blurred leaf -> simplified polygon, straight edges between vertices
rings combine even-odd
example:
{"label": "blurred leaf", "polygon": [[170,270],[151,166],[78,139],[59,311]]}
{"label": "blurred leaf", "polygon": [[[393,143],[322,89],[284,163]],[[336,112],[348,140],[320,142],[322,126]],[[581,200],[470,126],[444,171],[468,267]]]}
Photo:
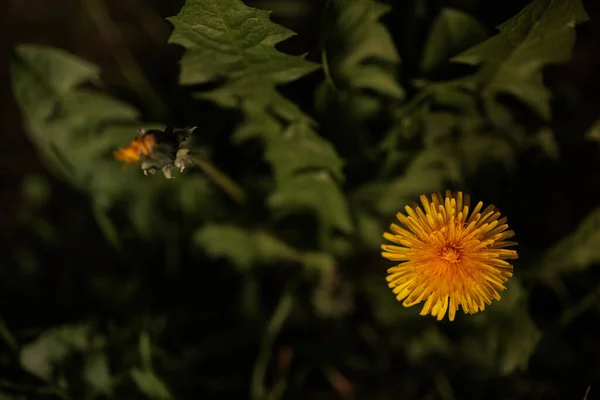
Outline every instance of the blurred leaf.
{"label": "blurred leaf", "polygon": [[255,263],[257,259],[257,250],[251,233],[238,227],[232,226],[207,225],[195,234],[195,241],[203,247],[209,256],[216,258],[225,258],[241,269],[247,269]]}
{"label": "blurred leaf", "polygon": [[[304,56],[293,56],[282,53],[275,49],[276,44],[294,35],[292,31],[269,20],[269,11],[255,9],[245,5],[239,0],[187,0],[179,14],[168,19],[175,27],[168,42],[179,44],[186,48],[181,64],[180,83],[187,84],[207,83],[221,79],[225,80],[219,88],[202,93],[202,97],[211,100],[224,107],[239,107],[243,101],[259,104],[264,108],[268,106],[283,107],[276,102],[286,100],[276,94],[275,86],[295,80],[319,68],[317,64],[304,60]],[[293,106],[286,101],[286,107]]]}
{"label": "blurred leaf", "polygon": [[542,68],[548,64],[562,63],[569,60],[575,40],[575,26],[579,23],[586,21],[588,17],[580,0],[535,0],[514,17],[498,26],[500,33],[480,44],[454,57],[454,61],[481,66],[479,73],[463,82],[473,89],[476,82],[485,84],[483,91],[489,107],[493,108],[498,93],[509,93],[524,102],[546,120],[550,118],[550,92],[543,83]]}
{"label": "blurred leaf", "polygon": [[462,180],[462,168],[456,156],[455,146],[450,144],[425,149],[417,154],[402,176],[389,182],[375,202],[375,208],[383,215],[393,215],[407,204],[414,202],[420,194],[438,192],[452,184],[459,184]]}
{"label": "blurred leaf", "polygon": [[36,207],[40,207],[46,203],[50,196],[51,189],[50,185],[45,177],[37,175],[27,175],[21,183],[21,188],[25,201]]}
{"label": "blurred leaf", "polygon": [[142,370],[134,368],[130,370],[130,372],[132,378],[139,390],[151,399],[162,400],[169,400],[173,398],[168,388],[162,380],[151,371],[147,370]]}
{"label": "blurred leaf", "polygon": [[[77,87],[82,84],[91,80],[97,79],[98,71],[96,67],[61,50],[35,45],[21,45],[13,50],[11,62],[13,91],[23,113],[28,131],[33,142],[56,173],[76,186],[93,191],[109,182],[99,182],[101,176],[95,172],[98,168],[109,167],[100,163],[100,159],[110,154],[118,144],[120,132],[112,130],[115,125],[134,122],[139,114],[133,108],[99,93],[93,93]],[[112,159],[115,179],[119,179],[120,166]]]}
{"label": "blurred leaf", "polygon": [[[12,80],[14,93],[23,113],[30,138],[53,172],[78,188],[89,192],[100,209],[105,209],[118,199],[125,199],[132,204],[131,210],[143,210],[148,201],[144,194],[159,187],[147,179],[141,179],[141,171],[133,169],[126,170],[112,157],[112,152],[122,144],[129,142],[135,134],[135,123],[139,113],[132,107],[101,94],[78,88],[84,84],[97,79],[98,71],[96,67],[61,50],[36,45],[20,45],[14,50],[12,60]],[[148,220],[148,213],[141,219]]]}
{"label": "blurred leaf", "polygon": [[458,120],[457,116],[455,114],[448,112],[429,112],[426,118],[424,118],[425,130],[423,136],[424,147],[433,147],[438,144],[447,140],[454,133]]}
{"label": "blurred leaf", "polygon": [[478,98],[470,91],[466,90],[453,81],[448,82],[434,83],[428,86],[431,93],[431,98],[436,105],[448,108],[454,109],[463,115],[475,117],[479,115],[478,104],[477,105]]}
{"label": "blurred leaf", "polygon": [[195,233],[195,242],[201,246],[210,257],[215,258],[226,258],[233,264],[242,270],[246,270],[257,263],[267,263],[285,260],[299,260],[299,254],[292,248],[283,242],[265,232],[252,232],[242,228],[231,225],[218,225],[213,224],[206,225]]}
{"label": "blurred leaf", "polygon": [[486,310],[473,316],[465,316],[470,319],[464,322],[475,325],[472,332],[466,331],[462,344],[463,353],[465,357],[480,366],[491,368],[501,375],[509,375],[517,371],[525,370],[541,338],[542,334],[533,321],[527,310],[528,295],[518,279],[514,276],[507,284],[507,290],[502,293],[502,299],[487,307]]}
{"label": "blurred leaf", "polygon": [[516,371],[526,370],[529,360],[535,351],[538,344],[541,338],[542,334],[529,315],[525,310],[521,310],[514,316],[511,319],[513,323],[504,325],[504,328],[509,330],[497,335],[497,340],[502,342],[502,352],[498,359],[499,373],[503,375],[509,375]]}
{"label": "blurred leaf", "polygon": [[591,266],[600,262],[600,232],[600,206],[589,213],[580,223],[576,230],[564,237],[551,247],[543,256],[536,268],[540,275],[547,278],[563,274],[586,270]]}
{"label": "blurred leaf", "polygon": [[277,189],[268,200],[269,205],[283,215],[294,212],[303,211],[312,211],[317,214],[322,224],[327,227],[334,227],[345,233],[353,233],[354,226],[347,203],[342,193],[336,185],[332,185],[331,175],[324,171],[297,175],[281,183]]}
{"label": "blurred leaf", "polygon": [[8,393],[1,390],[0,391],[0,400],[26,400],[28,399],[24,396],[13,394]]}
{"label": "blurred leaf", "polygon": [[485,27],[477,20],[468,14],[460,10],[444,7],[440,12],[434,21],[424,48],[421,64],[422,71],[432,71],[446,63],[453,56],[473,45],[479,43],[487,38],[487,32]]}
{"label": "blurred leaf", "polygon": [[357,229],[361,239],[361,242],[365,244],[368,248],[375,250],[380,248],[382,235],[386,228],[381,219],[369,212],[363,212],[356,215],[357,225]]}
{"label": "blurred leaf", "polygon": [[290,179],[299,172],[305,172],[311,170],[328,170],[339,181],[343,181],[343,176],[342,171],[343,163],[336,153],[332,145],[327,141],[316,134],[305,124],[291,124],[281,137],[269,141],[265,157],[272,164],[276,177],[277,185],[282,185],[288,179]]}
{"label": "blurred leaf", "polygon": [[106,395],[111,396],[113,392],[113,384],[110,372],[107,354],[98,352],[89,355],[86,358],[85,364],[83,372],[85,382],[93,388],[97,392]]}
{"label": "blurred leaf", "polygon": [[339,90],[364,89],[369,89],[383,95],[398,99],[404,98],[404,92],[397,82],[395,71],[400,62],[400,58],[397,52],[392,39],[384,25],[377,21],[385,14],[389,12],[390,7],[373,0],[329,0],[326,7],[324,20],[323,33],[324,41],[323,60],[328,77]]}
{"label": "blurred leaf", "polygon": [[[372,275],[364,279],[364,283],[361,287],[367,297],[373,314],[378,322],[387,326],[402,326],[404,323],[407,326],[418,325],[420,321],[425,321],[415,308],[407,308],[402,306],[401,302],[398,302],[392,290],[388,288],[385,278],[386,273],[385,271],[386,267],[382,266],[380,275]],[[406,337],[402,334],[405,332],[401,332],[403,341]],[[406,342],[402,342],[403,347]]]}
{"label": "blurred leaf", "polygon": [[[406,350],[407,356],[412,363],[415,364],[424,363],[429,356],[442,354],[449,355],[453,353],[453,346],[449,339],[443,335],[437,327],[433,326],[426,329],[406,343]],[[400,302],[396,306],[401,307]]]}
{"label": "blurred leaf", "polygon": [[337,281],[327,283],[327,279],[322,279],[319,286],[315,288],[312,299],[312,304],[317,315],[322,318],[339,318],[348,314],[352,311],[354,291],[352,285],[348,282],[340,282],[339,277]]}
{"label": "blurred leaf", "polygon": [[548,127],[546,127],[541,129],[537,132],[535,137],[538,144],[542,151],[550,158],[554,160],[558,160],[560,156],[560,148],[555,136],[554,132]]}
{"label": "blurred leaf", "polygon": [[218,207],[214,207],[217,202],[218,204],[218,199],[215,195],[215,192],[209,181],[206,177],[199,175],[192,175],[185,178],[185,182],[181,185],[181,189],[178,193],[179,197],[174,199],[177,207],[181,210],[183,214],[191,217],[196,216],[199,210],[206,210],[208,214],[214,215],[218,213]]}
{"label": "blurred leaf", "polygon": [[285,260],[296,260],[299,256],[297,251],[285,243],[273,236],[265,232],[258,231],[254,237],[256,247],[259,258],[262,262],[270,263]]}
{"label": "blurred leaf", "polygon": [[508,169],[513,169],[517,164],[515,151],[507,140],[497,135],[482,132],[478,134],[465,135],[460,141],[458,145],[459,155],[466,172],[473,175],[482,167],[487,165],[498,164],[502,165]]}
{"label": "blurred leaf", "polygon": [[597,119],[592,125],[587,132],[586,137],[587,137],[592,140],[600,142],[600,119]]}
{"label": "blurred leaf", "polygon": [[43,333],[34,341],[23,346],[20,356],[20,362],[23,369],[36,376],[47,381],[51,380],[55,366],[61,362],[67,357],[74,352],[84,352],[90,347],[90,330],[88,326],[84,325],[66,325],[60,327],[48,330]]}
{"label": "blurred leaf", "polygon": [[335,269],[336,265],[336,261],[330,254],[323,252],[307,252],[302,255],[302,260],[306,269],[310,272],[316,272],[320,276],[327,274],[331,274]]}
{"label": "blurred leaf", "polygon": [[[337,180],[342,181],[342,163],[331,144],[314,132],[312,120],[295,105],[277,92],[275,87],[280,84],[291,82],[319,68],[317,64],[304,60],[304,56],[292,56],[277,51],[275,45],[293,35],[292,31],[269,20],[269,12],[248,7],[238,0],[188,0],[178,15],[169,19],[175,27],[169,42],[180,44],[186,48],[182,61],[181,84],[194,84],[218,81],[222,84],[216,89],[201,93],[201,97],[213,101],[221,106],[239,108],[244,112],[245,120],[236,130],[232,139],[238,143],[251,138],[262,138],[266,148],[265,158],[272,164],[277,184],[276,194],[289,190],[288,180],[298,173],[314,170],[329,171]],[[310,209],[327,221],[325,206],[315,202]],[[327,192],[338,192],[337,183],[329,179]]]}

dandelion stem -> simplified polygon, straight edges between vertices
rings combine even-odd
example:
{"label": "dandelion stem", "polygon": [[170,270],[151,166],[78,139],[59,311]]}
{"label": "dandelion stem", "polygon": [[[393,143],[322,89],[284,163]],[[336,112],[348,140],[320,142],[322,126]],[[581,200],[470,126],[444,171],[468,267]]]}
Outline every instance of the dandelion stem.
{"label": "dandelion stem", "polygon": [[200,167],[207,176],[210,179],[224,191],[229,196],[235,201],[240,204],[246,203],[246,195],[241,187],[209,161],[198,156],[192,156],[194,164]]}

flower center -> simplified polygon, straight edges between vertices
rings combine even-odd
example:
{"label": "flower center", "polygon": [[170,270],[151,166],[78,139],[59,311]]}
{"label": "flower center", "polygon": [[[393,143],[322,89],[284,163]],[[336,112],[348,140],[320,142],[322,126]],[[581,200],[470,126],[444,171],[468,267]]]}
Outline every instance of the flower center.
{"label": "flower center", "polygon": [[460,253],[456,248],[452,246],[447,246],[449,247],[444,247],[441,251],[440,258],[449,264],[455,264],[459,262],[460,260]]}

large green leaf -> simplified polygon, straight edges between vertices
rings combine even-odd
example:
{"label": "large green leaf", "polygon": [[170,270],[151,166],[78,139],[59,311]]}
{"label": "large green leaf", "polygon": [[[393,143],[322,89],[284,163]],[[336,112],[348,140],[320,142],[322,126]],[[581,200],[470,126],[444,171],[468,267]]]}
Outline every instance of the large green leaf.
{"label": "large green leaf", "polygon": [[153,400],[171,400],[173,397],[167,386],[153,371],[134,368],[130,371],[132,379],[140,391]]}
{"label": "large green leaf", "polygon": [[560,63],[569,60],[575,40],[575,25],[589,19],[580,0],[534,0],[517,15],[499,26],[499,33],[488,40],[462,53],[453,59],[456,61],[481,66],[474,79],[466,78],[463,83],[472,88],[481,83],[485,85],[483,91],[491,108],[498,93],[509,93],[525,103],[545,119],[550,119],[550,93],[543,81],[542,68],[548,64]]}
{"label": "large green leaf", "polygon": [[295,174],[312,170],[329,170],[336,179],[343,180],[343,176],[342,171],[343,163],[336,153],[332,145],[327,141],[319,136],[306,124],[293,124],[279,137],[268,142],[268,146],[266,150],[265,157],[272,165],[276,176],[277,183],[281,185],[288,179],[292,178]]}
{"label": "large green leaf", "polygon": [[434,21],[426,43],[421,61],[421,68],[425,71],[432,71],[446,63],[451,57],[468,48],[486,39],[487,35],[486,29],[480,22],[470,15],[460,10],[449,8],[443,8]]}
{"label": "large green leaf", "polygon": [[257,263],[267,263],[288,260],[297,260],[301,257],[298,252],[290,246],[269,234],[263,231],[250,231],[234,225],[207,224],[198,231],[197,231],[194,238],[195,242],[203,248],[208,255],[214,258],[226,258],[234,265],[242,270],[248,269]]}
{"label": "large green leaf", "polygon": [[209,256],[215,259],[223,258],[229,261],[241,271],[246,271],[256,264],[268,265],[283,262],[301,263],[309,274],[318,273],[325,273],[331,271],[335,265],[335,260],[330,254],[322,252],[301,252],[269,233],[261,230],[250,230],[231,224],[213,224],[206,224],[194,234],[194,241]]}
{"label": "large green leaf", "polygon": [[168,192],[175,201],[184,203],[192,199],[188,194],[193,193],[196,200],[213,192],[203,179],[178,180],[174,182],[144,177],[140,168],[126,168],[112,156],[114,149],[128,145],[138,134],[138,112],[131,106],[100,93],[83,87],[97,80],[99,71],[97,67],[60,49],[34,45],[20,45],[13,50],[11,61],[12,83],[14,93],[23,115],[27,133],[49,168],[59,177],[94,197],[96,216],[102,228],[115,245],[118,241],[117,231],[105,214],[114,203],[122,202],[128,205],[128,214],[134,228],[141,234],[161,234],[160,226],[164,221],[156,211],[163,194]]}
{"label": "large green leaf", "polygon": [[[175,28],[169,42],[180,44],[186,48],[181,64],[182,68],[180,80],[183,84],[195,84],[217,81],[219,88],[200,93],[202,97],[225,107],[241,108],[246,119],[236,130],[232,140],[239,142],[253,138],[262,139],[266,147],[265,158],[271,164],[275,175],[277,196],[284,199],[279,205],[292,205],[288,192],[294,189],[286,182],[295,176],[319,171],[330,174],[336,179],[326,180],[326,193],[339,193],[338,182],[342,181],[342,163],[332,145],[315,133],[313,121],[294,104],[277,92],[276,86],[294,80],[319,68],[317,64],[305,60],[303,56],[293,56],[279,52],[274,45],[294,35],[292,31],[270,21],[269,12],[248,7],[239,0],[188,0],[178,15],[169,19]],[[315,201],[303,203],[313,212],[328,221],[327,203]],[[343,197],[336,197],[342,204],[342,209],[347,209]]]}
{"label": "large green leaf", "polygon": [[22,367],[31,374],[47,381],[51,381],[53,377],[54,368],[71,354],[75,352],[84,352],[90,349],[91,343],[91,329],[86,325],[65,325],[46,331],[39,336],[32,342],[25,345],[21,351],[20,356],[20,362]]}
{"label": "large green leaf", "polygon": [[224,83],[216,89],[202,93],[202,97],[209,99],[224,107],[239,107],[242,102],[251,102],[265,107],[271,106],[278,110],[283,109],[280,102],[284,102],[289,106],[286,100],[278,95],[274,89],[276,85],[292,81],[319,68],[317,64],[304,60],[304,56],[294,56],[285,54],[275,49],[276,44],[294,35],[292,31],[269,20],[269,11],[255,9],[245,5],[239,0],[187,0],[177,17],[167,18],[175,26],[169,42],[179,44],[185,47],[186,51],[181,61],[181,74],[180,81],[184,84],[198,84],[223,79]]}
{"label": "large green leaf", "polygon": [[329,0],[325,11],[324,36],[324,61],[329,78],[334,85],[340,90],[363,89],[370,89],[380,94],[399,99],[404,98],[404,93],[397,81],[395,71],[401,61],[391,37],[386,28],[379,20],[384,14],[389,13],[389,7],[374,0]]}
{"label": "large green leaf", "polygon": [[330,174],[325,171],[320,171],[295,175],[281,184],[268,200],[270,206],[282,215],[310,210],[316,211],[322,226],[326,228],[333,227],[345,233],[350,233],[354,232],[354,226],[346,200],[343,194],[336,185],[332,184],[333,180]]}
{"label": "large green leaf", "polygon": [[[80,188],[107,194],[111,189],[118,190],[119,182],[125,179],[125,174],[119,173],[121,166],[113,160],[111,164],[106,163],[114,149],[127,140],[127,129],[133,132],[138,113],[130,106],[101,94],[80,88],[82,84],[98,79],[98,68],[61,50],[35,45],[21,45],[13,50],[11,62],[13,91],[23,113],[28,133],[43,157],[57,174]],[[113,181],[103,179],[105,170],[110,169],[109,175],[114,173]]]}
{"label": "large green leaf", "polygon": [[20,353],[20,361],[22,368],[35,376],[49,383],[53,382],[61,376],[74,355],[83,356],[83,361],[80,379],[87,384],[92,392],[111,395],[113,389],[114,381],[110,372],[109,361],[104,348],[106,341],[105,337],[94,332],[88,325],[80,324],[78,325],[65,325],[53,328],[44,332],[31,342],[24,345]]}

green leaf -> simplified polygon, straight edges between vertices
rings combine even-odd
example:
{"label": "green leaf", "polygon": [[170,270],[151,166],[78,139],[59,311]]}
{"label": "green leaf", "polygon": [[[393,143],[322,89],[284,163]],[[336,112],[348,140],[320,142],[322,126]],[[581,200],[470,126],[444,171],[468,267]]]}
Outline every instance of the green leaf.
{"label": "green leaf", "polygon": [[336,153],[332,145],[327,141],[316,134],[307,124],[300,123],[290,125],[283,135],[268,142],[265,156],[266,160],[270,162],[274,170],[277,184],[282,185],[287,179],[291,179],[294,175],[300,172],[310,170],[328,170],[339,181],[343,181],[343,176],[342,171],[343,163]]}
{"label": "green leaf", "polygon": [[47,381],[51,381],[55,367],[74,352],[85,352],[90,346],[90,328],[85,325],[67,325],[45,331],[32,342],[25,345],[22,349],[20,355],[20,361],[22,368],[35,376]]}
{"label": "green leaf", "polygon": [[373,0],[329,0],[325,11],[323,60],[329,80],[340,90],[352,90],[369,89],[386,96],[396,99],[404,99],[404,92],[397,82],[395,70],[400,63],[400,58],[396,50],[392,39],[384,25],[379,22],[380,17],[389,12],[389,7]]}
{"label": "green leaf", "polygon": [[381,219],[371,213],[365,211],[363,212],[357,213],[356,217],[357,223],[357,229],[362,243],[369,248],[373,250],[376,250],[380,249],[381,243],[381,234],[385,231],[386,227]]}
{"label": "green leaf", "polygon": [[507,169],[514,169],[517,164],[515,151],[507,140],[499,136],[484,132],[476,134],[472,133],[461,138],[458,147],[457,151],[462,162],[463,167],[466,173],[473,175],[482,167],[487,165],[498,164],[503,166]]}
{"label": "green leaf", "polygon": [[281,183],[268,200],[269,205],[275,210],[279,211],[282,216],[292,212],[311,211],[317,214],[324,227],[334,227],[345,233],[353,233],[354,227],[346,200],[343,194],[336,185],[332,184],[333,180],[330,174],[324,171],[296,175]]}
{"label": "green leaf", "polygon": [[[449,339],[443,335],[437,327],[433,326],[434,327],[429,327],[406,343],[406,351],[408,359],[414,364],[425,363],[428,357],[441,354],[448,355],[452,354],[453,346]],[[402,307],[399,302],[396,307]]]}
{"label": "green leaf", "polygon": [[323,252],[307,252],[302,254],[302,261],[307,271],[310,273],[316,272],[320,276],[332,273],[335,269],[336,265],[336,261],[330,254]]}
{"label": "green leaf", "polygon": [[450,185],[462,182],[463,176],[462,167],[456,155],[456,147],[452,142],[423,150],[417,154],[402,176],[389,182],[379,195],[375,203],[375,208],[383,215],[392,215],[416,199],[422,194],[428,194],[441,191]]}
{"label": "green leaf", "polygon": [[[186,48],[181,64],[181,83],[186,84],[216,82],[220,84],[219,88],[200,94],[205,98],[225,107],[241,108],[246,120],[234,132],[233,141],[237,143],[253,138],[263,139],[266,149],[265,159],[272,164],[277,186],[276,193],[288,189],[287,181],[297,174],[315,170],[331,173],[339,182],[343,180],[342,163],[331,144],[313,132],[313,121],[292,102],[279,94],[276,89],[277,85],[290,82],[317,69],[319,65],[305,60],[303,56],[293,56],[282,53],[275,49],[275,45],[293,35],[292,31],[270,21],[269,12],[248,7],[238,0],[188,0],[178,15],[169,19],[175,27],[170,43],[178,43]],[[335,180],[329,180],[329,192],[339,192]],[[323,217],[327,213],[315,204],[314,212]]]}
{"label": "green leaf", "polygon": [[489,107],[493,107],[498,93],[509,93],[525,103],[545,119],[550,119],[550,92],[543,83],[542,68],[548,64],[562,63],[570,59],[575,39],[575,26],[579,23],[586,21],[588,17],[580,0],[534,0],[517,15],[499,26],[499,33],[486,41],[462,53],[453,59],[454,61],[481,66],[479,73],[463,82],[467,86],[473,88],[475,83],[484,83],[483,93]]}
{"label": "green leaf", "polygon": [[568,273],[587,270],[591,266],[600,262],[600,232],[600,206],[589,213],[578,226],[576,230],[564,237],[549,249],[544,255],[536,268],[539,274],[544,277],[551,277]]}
{"label": "green leaf", "polygon": [[[34,45],[20,45],[14,49],[11,60],[12,84],[14,93],[23,115],[29,136],[51,171],[77,188],[88,193],[93,197],[96,216],[108,239],[117,244],[119,230],[112,226],[106,215],[115,203],[123,204],[124,211],[130,219],[129,224],[143,236],[158,235],[165,233],[162,229],[168,221],[156,210],[162,205],[165,193],[184,205],[175,207],[189,209],[187,202],[196,200],[194,211],[197,216],[200,198],[212,195],[213,191],[204,184],[196,185],[197,180],[193,178],[187,183],[186,178],[171,182],[144,177],[139,168],[124,168],[121,162],[114,159],[113,151],[130,143],[138,134],[138,112],[130,106],[98,92],[82,88],[83,84],[88,84],[98,79],[98,68],[87,62],[58,49]],[[218,203],[212,202],[212,208],[203,208],[213,213]],[[146,127],[160,128],[154,125]]]}
{"label": "green leaf", "polygon": [[[12,52],[11,65],[13,91],[25,118],[27,130],[33,142],[53,171],[79,188],[94,190],[103,185],[118,186],[118,183],[99,181],[99,177],[95,172],[97,168],[109,168],[107,164],[102,165],[101,160],[111,158],[111,153],[125,136],[121,136],[124,132],[118,130],[118,126],[135,123],[139,113],[131,107],[99,93],[95,93],[78,88],[81,84],[97,79],[98,71],[96,67],[61,50],[35,45],[20,45]],[[115,172],[115,179],[119,179],[120,166],[113,160],[111,172]]]}
{"label": "green leaf", "polygon": [[85,382],[93,388],[97,392],[110,396],[113,392],[113,381],[110,372],[108,356],[104,353],[93,353],[86,357],[86,361],[83,372]]}
{"label": "green leaf", "polygon": [[233,226],[207,225],[195,234],[195,241],[203,247],[208,255],[213,258],[226,258],[240,269],[247,269],[255,263],[258,257],[256,247],[252,235],[246,230]]}
{"label": "green leaf", "polygon": [[589,129],[586,134],[586,137],[590,139],[595,141],[600,142],[600,119],[597,119],[592,125]]}
{"label": "green leaf", "polygon": [[484,311],[473,316],[467,316],[466,323],[474,325],[472,332],[465,328],[465,336],[462,342],[462,351],[464,358],[470,360],[479,366],[485,366],[494,370],[501,375],[509,375],[517,371],[525,370],[542,336],[542,332],[536,326],[527,310],[528,295],[518,278],[512,277],[507,284],[507,290],[502,293],[502,298],[499,302],[495,302]]}
{"label": "green leaf", "polygon": [[180,83],[187,84],[207,83],[223,79],[224,83],[216,89],[203,93],[202,97],[211,100],[224,107],[240,107],[242,102],[251,102],[265,107],[274,105],[283,99],[274,90],[276,85],[291,82],[319,68],[317,64],[304,60],[304,56],[293,56],[282,53],[275,49],[275,45],[295,34],[291,31],[269,20],[270,11],[254,9],[245,5],[239,0],[187,0],[179,14],[167,19],[175,26],[169,42],[179,44],[186,48],[181,64]]}
{"label": "green leaf", "polygon": [[129,371],[134,382],[140,391],[146,395],[151,399],[156,400],[167,400],[174,399],[165,383],[153,372],[149,370],[143,370],[134,368]]}
{"label": "green leaf", "polygon": [[[389,289],[385,280],[385,267],[383,267],[380,274],[368,276],[364,281],[364,285],[361,285],[365,293],[365,295],[371,306],[372,311],[378,322],[387,326],[398,326],[402,325],[411,326],[419,326],[419,323],[424,323],[424,320],[414,308],[409,308],[403,307],[401,303],[397,301],[393,292]],[[405,332],[399,332],[403,339],[405,339]],[[380,239],[383,232],[378,235]]]}
{"label": "green leaf", "polygon": [[34,207],[41,207],[48,201],[51,195],[51,188],[49,182],[45,177],[38,175],[28,175],[23,178],[21,185],[22,196],[27,203]]}
{"label": "green leaf", "polygon": [[421,64],[421,70],[428,72],[432,71],[446,63],[451,57],[468,48],[486,39],[487,35],[486,28],[477,20],[463,11],[451,8],[443,8],[434,21],[424,48]]}
{"label": "green leaf", "polygon": [[275,237],[265,232],[259,231],[254,236],[255,244],[259,260],[265,263],[273,263],[285,260],[297,260],[299,256],[298,252],[293,248]]}
{"label": "green leaf", "polygon": [[257,231],[253,232],[233,225],[225,225],[209,224],[197,231],[194,237],[196,243],[201,246],[210,257],[215,258],[225,258],[241,270],[246,270],[258,263],[271,263],[284,260],[298,260],[300,256],[297,251],[278,239],[265,232]]}

